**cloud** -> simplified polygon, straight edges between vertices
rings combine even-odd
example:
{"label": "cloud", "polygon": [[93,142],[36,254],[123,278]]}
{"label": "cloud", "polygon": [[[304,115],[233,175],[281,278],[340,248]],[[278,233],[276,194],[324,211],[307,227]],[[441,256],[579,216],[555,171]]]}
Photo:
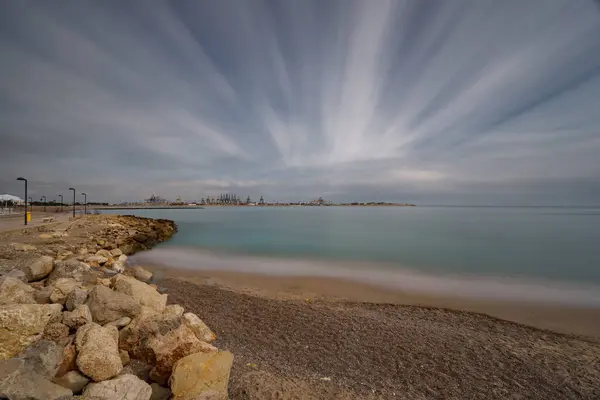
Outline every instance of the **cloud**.
{"label": "cloud", "polygon": [[241,2],[230,0],[211,2],[151,0],[126,2],[5,2],[0,21],[0,192],[19,192],[16,175],[27,175],[41,195],[78,186],[106,201],[137,200],[154,192],[167,197],[184,196],[189,201],[224,190],[281,200],[303,200],[326,194],[341,200],[383,199],[397,202],[416,199],[424,203],[497,202],[499,189],[522,201],[593,203],[600,171],[600,113],[600,10],[594,1],[464,1],[435,3],[412,0],[377,0],[377,6],[365,1]]}

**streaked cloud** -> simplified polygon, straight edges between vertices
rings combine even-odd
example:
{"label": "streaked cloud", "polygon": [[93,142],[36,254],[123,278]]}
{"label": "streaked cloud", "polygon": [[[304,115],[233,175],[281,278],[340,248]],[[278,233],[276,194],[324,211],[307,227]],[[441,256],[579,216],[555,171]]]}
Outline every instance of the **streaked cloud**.
{"label": "streaked cloud", "polygon": [[329,1],[284,2],[223,0],[216,2],[177,1],[75,1],[53,2],[12,0],[3,3],[0,19],[0,188],[17,193],[16,175],[27,175],[41,196],[75,185],[110,201],[138,199],[153,192],[174,198],[179,195],[191,200],[226,190],[279,200],[307,199],[322,195],[342,200],[376,199],[432,203],[497,201],[600,204],[600,179],[600,7],[593,0],[423,1],[419,0]]}

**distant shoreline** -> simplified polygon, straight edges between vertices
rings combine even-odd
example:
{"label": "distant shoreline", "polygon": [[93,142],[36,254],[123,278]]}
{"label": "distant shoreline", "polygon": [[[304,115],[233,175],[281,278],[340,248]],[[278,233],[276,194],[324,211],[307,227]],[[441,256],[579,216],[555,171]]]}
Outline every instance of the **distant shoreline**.
{"label": "distant shoreline", "polygon": [[275,204],[251,205],[240,204],[242,205],[221,204],[199,205],[167,205],[163,206],[143,205],[138,205],[124,206],[120,205],[108,206],[96,206],[90,207],[90,209],[99,210],[141,209],[202,209],[210,207],[293,207],[415,207],[415,204],[385,203],[357,203],[329,204],[324,204],[320,205],[312,204],[282,203]]}

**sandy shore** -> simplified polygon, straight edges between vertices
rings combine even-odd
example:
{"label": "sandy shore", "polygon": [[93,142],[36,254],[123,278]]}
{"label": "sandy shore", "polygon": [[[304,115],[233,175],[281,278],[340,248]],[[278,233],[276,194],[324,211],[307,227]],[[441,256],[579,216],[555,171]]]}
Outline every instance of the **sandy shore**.
{"label": "sandy shore", "polygon": [[232,399],[341,399],[516,398],[563,399],[600,397],[600,310],[594,309],[500,302],[486,302],[403,293],[354,282],[323,278],[276,277],[243,273],[207,271],[196,272],[153,266],[154,270],[173,301],[198,314],[217,334],[219,347],[231,350],[236,356],[231,380]]}

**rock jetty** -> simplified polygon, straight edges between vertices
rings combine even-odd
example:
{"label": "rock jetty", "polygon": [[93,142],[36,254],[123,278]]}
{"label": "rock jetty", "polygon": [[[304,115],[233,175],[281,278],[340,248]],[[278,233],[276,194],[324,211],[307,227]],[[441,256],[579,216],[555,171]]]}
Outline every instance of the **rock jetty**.
{"label": "rock jetty", "polygon": [[127,256],[168,239],[177,231],[172,221],[123,216],[93,215],[71,221],[66,227],[43,230],[28,229],[0,243],[0,398],[44,400],[90,399],[101,400],[199,399],[212,400],[227,399],[228,384],[233,355],[214,346],[215,334],[198,316],[175,304],[167,305],[167,294],[159,293],[152,283],[152,274],[141,267],[128,265]]}

